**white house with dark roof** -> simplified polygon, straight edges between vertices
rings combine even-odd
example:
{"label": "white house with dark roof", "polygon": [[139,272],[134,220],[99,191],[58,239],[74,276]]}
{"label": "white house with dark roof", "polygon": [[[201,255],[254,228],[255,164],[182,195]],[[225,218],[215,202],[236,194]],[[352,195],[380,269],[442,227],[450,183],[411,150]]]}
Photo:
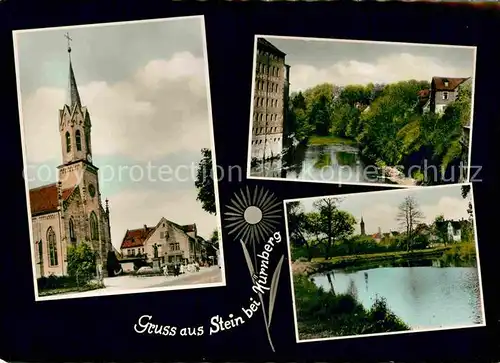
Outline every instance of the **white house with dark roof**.
{"label": "white house with dark roof", "polygon": [[[424,96],[429,97],[423,108],[425,112],[442,113],[450,103],[457,100],[461,88],[472,83],[472,77],[464,78],[437,77],[433,77],[431,83],[431,87],[428,93]],[[422,98],[423,94],[420,95]]]}

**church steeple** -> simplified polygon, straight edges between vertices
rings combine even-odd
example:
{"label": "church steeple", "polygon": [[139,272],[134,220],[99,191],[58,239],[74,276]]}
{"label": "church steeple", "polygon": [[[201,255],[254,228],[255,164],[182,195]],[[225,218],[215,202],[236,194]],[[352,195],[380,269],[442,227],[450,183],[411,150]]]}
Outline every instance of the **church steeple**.
{"label": "church steeple", "polygon": [[360,226],[361,234],[361,235],[365,235],[365,224],[362,216],[361,218]]}
{"label": "church steeple", "polygon": [[65,36],[68,42],[67,48],[69,61],[69,69],[68,90],[67,96],[68,98],[67,103],[73,111],[75,105],[81,108],[81,102],[72,65],[71,58],[71,49],[70,42],[72,40],[66,32]]}
{"label": "church steeple", "polygon": [[84,161],[91,164],[92,160],[91,133],[91,122],[89,113],[86,107],[82,105],[73,69],[71,55],[72,50],[70,44],[71,39],[68,33],[66,33],[68,57],[69,63],[69,71],[67,97],[66,103],[59,111],[59,129],[61,137],[61,143],[63,160],[63,164],[67,164],[79,161]]}

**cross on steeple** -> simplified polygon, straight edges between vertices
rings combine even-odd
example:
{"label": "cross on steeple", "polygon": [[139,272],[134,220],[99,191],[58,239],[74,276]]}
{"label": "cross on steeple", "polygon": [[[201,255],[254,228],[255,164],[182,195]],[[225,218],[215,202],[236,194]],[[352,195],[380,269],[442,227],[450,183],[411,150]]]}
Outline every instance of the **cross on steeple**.
{"label": "cross on steeple", "polygon": [[70,37],[68,32],[66,32],[64,36],[67,40],[68,53],[72,52],[71,51],[71,48],[70,43],[72,40],[72,38]]}
{"label": "cross on steeple", "polygon": [[69,72],[68,95],[68,101],[67,105],[70,106],[70,109],[73,110],[75,105],[77,105],[81,107],[81,103],[79,94],[73,70],[71,59],[71,41],[73,40],[70,36],[68,32],[63,35],[67,40],[69,63]]}

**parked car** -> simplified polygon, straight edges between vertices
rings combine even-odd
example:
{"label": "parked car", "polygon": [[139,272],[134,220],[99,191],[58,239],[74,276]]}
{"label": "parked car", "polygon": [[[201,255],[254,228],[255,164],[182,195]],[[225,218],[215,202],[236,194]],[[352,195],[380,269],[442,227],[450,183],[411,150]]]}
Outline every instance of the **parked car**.
{"label": "parked car", "polygon": [[140,267],[137,271],[136,274],[144,274],[153,273],[154,271],[152,267],[146,266],[142,266],[144,267]]}

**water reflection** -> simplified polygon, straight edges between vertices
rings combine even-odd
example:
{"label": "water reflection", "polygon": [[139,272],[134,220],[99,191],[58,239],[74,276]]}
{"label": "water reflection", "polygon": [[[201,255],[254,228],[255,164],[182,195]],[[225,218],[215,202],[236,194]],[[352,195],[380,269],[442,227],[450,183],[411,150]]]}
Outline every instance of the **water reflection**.
{"label": "water reflection", "polygon": [[300,144],[295,147],[287,149],[283,154],[282,159],[269,160],[265,162],[254,162],[251,168],[251,175],[254,176],[321,181],[354,182],[377,182],[378,180],[375,168],[369,168],[365,169],[359,155],[359,151],[356,147],[339,144],[325,145],[306,145]]}
{"label": "water reflection", "polygon": [[456,267],[443,260],[425,260],[421,261],[406,261],[410,264],[400,262],[395,264],[399,266],[381,267],[352,271],[338,270],[316,275],[313,282],[327,291],[335,288],[335,294],[351,294],[367,309],[371,307],[377,295],[385,298],[391,310],[414,329],[421,329],[464,326],[482,323],[482,316],[481,297],[478,272],[476,267]]}

